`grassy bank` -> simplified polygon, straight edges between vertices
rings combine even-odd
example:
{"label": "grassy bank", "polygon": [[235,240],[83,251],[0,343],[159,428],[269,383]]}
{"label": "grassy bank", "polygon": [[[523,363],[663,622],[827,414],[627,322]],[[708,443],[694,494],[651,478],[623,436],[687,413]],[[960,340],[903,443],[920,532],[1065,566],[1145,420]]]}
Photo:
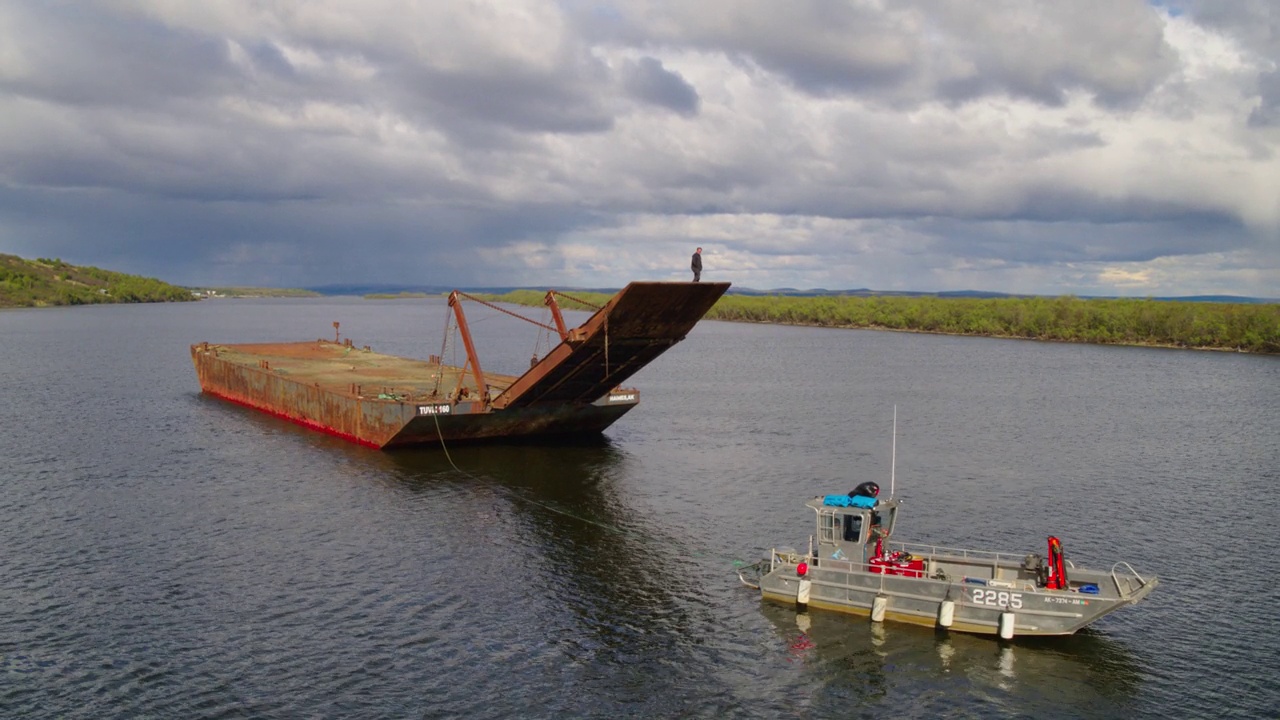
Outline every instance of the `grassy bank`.
{"label": "grassy bank", "polygon": [[56,259],[27,260],[16,256],[0,254],[0,307],[30,307],[90,304],[189,301],[195,299],[190,291],[155,279],[109,271],[90,266],[74,266]]}
{"label": "grassy bank", "polygon": [[[1163,301],[1140,299],[1084,299],[1071,296],[1014,298],[942,298],[931,296],[814,297],[725,295],[707,314],[708,319],[830,327],[863,328],[1105,344],[1160,346],[1280,354],[1280,304],[1260,304]],[[543,305],[544,291],[518,291],[487,299],[533,306]],[[572,293],[586,301],[603,304],[610,296],[598,293]]]}

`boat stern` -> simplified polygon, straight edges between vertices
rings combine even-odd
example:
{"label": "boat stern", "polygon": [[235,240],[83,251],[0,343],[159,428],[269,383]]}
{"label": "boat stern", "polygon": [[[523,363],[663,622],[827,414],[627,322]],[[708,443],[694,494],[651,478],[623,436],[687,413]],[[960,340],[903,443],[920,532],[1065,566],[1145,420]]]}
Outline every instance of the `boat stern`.
{"label": "boat stern", "polygon": [[757,590],[761,589],[761,584],[762,578],[770,572],[769,564],[769,559],[764,559],[751,564],[739,565],[737,569],[737,573],[740,580],[745,586]]}

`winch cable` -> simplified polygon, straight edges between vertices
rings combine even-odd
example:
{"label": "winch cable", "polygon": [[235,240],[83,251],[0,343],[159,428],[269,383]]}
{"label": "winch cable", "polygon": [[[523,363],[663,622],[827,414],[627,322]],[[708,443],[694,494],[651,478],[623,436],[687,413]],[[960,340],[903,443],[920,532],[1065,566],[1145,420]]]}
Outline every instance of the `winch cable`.
{"label": "winch cable", "polygon": [[566,294],[559,291],[555,291],[556,295],[575,302],[598,311],[603,307],[603,306],[588,302]]}
{"label": "winch cable", "polygon": [[448,345],[450,325],[452,318],[452,313],[445,312],[445,326],[442,335],[442,342],[439,356],[439,362],[436,374],[436,382],[431,395],[438,396],[443,374],[443,362]]}
{"label": "winch cable", "polygon": [[459,296],[473,301],[497,311],[546,329],[552,331],[557,329],[550,326],[501,307],[497,305],[460,291],[456,291]]}
{"label": "winch cable", "polygon": [[[547,324],[544,329],[536,335],[534,347],[532,356],[535,362],[542,356],[542,348],[545,342],[548,354],[554,348],[554,344],[552,340],[552,331]],[[550,310],[548,307],[545,312],[550,316]]]}

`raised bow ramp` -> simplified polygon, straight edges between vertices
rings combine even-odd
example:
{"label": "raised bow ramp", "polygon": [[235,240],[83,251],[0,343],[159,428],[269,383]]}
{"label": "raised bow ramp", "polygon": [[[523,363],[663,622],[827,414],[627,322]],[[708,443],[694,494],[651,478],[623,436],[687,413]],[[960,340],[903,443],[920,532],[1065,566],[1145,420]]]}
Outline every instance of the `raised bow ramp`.
{"label": "raised bow ramp", "polygon": [[495,410],[594,402],[619,385],[687,335],[694,326],[728,289],[730,283],[633,282],[625,288],[500,395],[493,402]]}

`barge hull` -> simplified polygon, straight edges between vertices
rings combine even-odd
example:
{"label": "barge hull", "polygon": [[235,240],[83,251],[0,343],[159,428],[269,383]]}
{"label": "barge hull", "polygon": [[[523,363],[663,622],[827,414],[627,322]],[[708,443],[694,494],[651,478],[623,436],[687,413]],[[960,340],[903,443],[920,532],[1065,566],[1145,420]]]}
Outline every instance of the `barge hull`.
{"label": "barge hull", "polygon": [[[443,396],[430,395],[430,388],[410,385],[403,377],[373,377],[367,369],[347,364],[342,366],[355,382],[339,388],[314,381],[318,371],[306,364],[336,365],[323,358],[344,353],[343,361],[354,359],[373,365],[419,365],[414,377],[429,379],[439,366],[355,349],[328,340],[290,344],[252,345],[223,345],[199,344],[192,347],[192,356],[203,393],[371,448],[387,448],[444,442],[497,439],[503,437],[599,434],[639,402],[638,390],[608,394],[597,403],[564,404],[490,412],[478,401],[454,402]],[[371,397],[363,394],[370,380],[396,381],[393,391],[404,391],[404,399],[380,398],[376,387]],[[244,357],[260,358],[257,365],[246,364]]]}

